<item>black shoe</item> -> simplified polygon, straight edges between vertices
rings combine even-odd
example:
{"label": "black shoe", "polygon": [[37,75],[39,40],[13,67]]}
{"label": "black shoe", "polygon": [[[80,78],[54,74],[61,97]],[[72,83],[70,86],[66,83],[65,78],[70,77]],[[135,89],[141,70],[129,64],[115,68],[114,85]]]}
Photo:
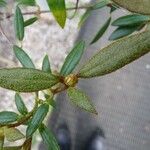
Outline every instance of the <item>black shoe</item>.
{"label": "black shoe", "polygon": [[104,143],[105,137],[104,133],[102,129],[96,129],[88,139],[86,145],[85,144],[85,149],[83,150],[105,150],[105,146]]}
{"label": "black shoe", "polygon": [[60,147],[60,150],[71,150],[71,139],[70,132],[66,124],[64,124],[60,126],[57,130],[56,134],[56,138]]}

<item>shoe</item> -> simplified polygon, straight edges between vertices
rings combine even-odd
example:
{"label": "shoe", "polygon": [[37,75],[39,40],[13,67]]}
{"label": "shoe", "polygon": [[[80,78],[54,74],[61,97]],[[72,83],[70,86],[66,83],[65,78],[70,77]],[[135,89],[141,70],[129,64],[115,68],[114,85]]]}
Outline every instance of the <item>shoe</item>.
{"label": "shoe", "polygon": [[96,129],[88,139],[85,146],[84,150],[105,150],[104,142],[105,138],[105,135],[103,130],[98,128],[99,129]]}
{"label": "shoe", "polygon": [[71,139],[70,132],[66,124],[64,124],[59,127],[58,128],[56,132],[56,138],[60,147],[60,150],[71,150]]}

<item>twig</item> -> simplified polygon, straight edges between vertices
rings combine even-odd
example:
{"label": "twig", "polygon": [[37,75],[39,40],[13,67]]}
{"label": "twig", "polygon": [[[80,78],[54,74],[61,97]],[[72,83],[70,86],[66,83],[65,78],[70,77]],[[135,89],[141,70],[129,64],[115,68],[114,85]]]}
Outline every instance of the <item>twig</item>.
{"label": "twig", "polygon": [[38,106],[38,102],[36,98],[35,100],[35,104],[34,107],[31,112],[30,112],[25,116],[24,116],[21,118],[15,123],[10,124],[6,125],[4,124],[5,125],[0,125],[0,127],[7,126],[8,128],[17,127],[28,121],[33,115],[35,112]]}
{"label": "twig", "polygon": [[[31,12],[27,12],[21,13],[24,15],[32,15],[37,14],[37,11],[29,11]],[[93,6],[81,6],[77,8],[80,9],[87,9]],[[48,13],[52,12],[49,10],[44,10],[40,11],[40,14]],[[8,19],[14,16],[13,12],[12,14],[9,14],[5,17]],[[76,11],[76,7],[73,7],[65,9],[68,11],[73,10],[75,9]]]}
{"label": "twig", "polygon": [[68,19],[70,19],[74,18],[77,12],[79,3],[79,0],[76,1],[75,11],[73,15]]}

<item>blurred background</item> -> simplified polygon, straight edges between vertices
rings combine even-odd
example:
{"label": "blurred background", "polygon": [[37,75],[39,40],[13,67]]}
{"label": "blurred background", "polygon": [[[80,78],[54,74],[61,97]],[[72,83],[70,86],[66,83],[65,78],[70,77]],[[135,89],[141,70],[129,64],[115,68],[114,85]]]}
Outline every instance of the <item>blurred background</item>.
{"label": "blurred background", "polygon": [[[82,111],[74,106],[71,105],[67,99],[66,93],[61,93],[57,98],[57,106],[48,120],[49,127],[53,129],[54,133],[56,133],[58,126],[64,122],[66,122],[71,133],[72,142],[73,146],[72,150],[82,150],[87,137],[98,127],[102,129],[105,133],[104,150],[150,150],[150,72],[150,53],[131,64],[111,74],[99,78],[81,81],[78,86],[88,94],[96,107],[98,112],[97,116]],[[26,28],[26,32],[25,39],[23,43],[23,46],[26,51],[31,57],[35,63],[37,68],[41,68],[42,60],[46,53],[48,54],[53,70],[59,70],[66,56],[73,46],[75,42],[81,40],[81,39],[86,41],[87,47],[81,63],[82,64],[98,50],[109,44],[108,38],[114,29],[115,28],[110,27],[103,37],[96,43],[91,46],[89,44],[93,37],[108,18],[110,12],[109,8],[104,8],[99,10],[93,11],[91,15],[80,29],[78,27],[78,23],[85,10],[80,10],[74,19],[68,19],[64,30],[61,29],[55,21],[52,15],[48,13],[41,16],[41,19],[30,27]],[[8,43],[4,36],[0,33],[0,64],[1,68],[6,67],[15,67],[20,65],[14,56],[12,49],[12,45]],[[0,110],[16,110],[14,102],[14,97],[15,93],[4,89],[0,88]],[[1,25],[5,33],[12,43],[14,43],[14,30],[12,24],[13,18],[1,21]],[[26,103],[31,110],[33,104],[32,99],[32,95],[28,94],[23,94]],[[119,9],[112,14],[113,18],[114,19],[127,13],[125,10]],[[37,0],[43,10],[47,10],[48,8],[44,0]],[[34,149],[46,150],[45,149],[42,143],[40,145],[34,144]],[[76,1],[72,0],[67,0],[67,6],[70,7],[74,6]],[[10,5],[6,11],[12,11],[11,6],[12,8],[14,2],[13,0],[9,0]],[[88,4],[91,0],[80,0],[80,5]],[[41,140],[39,136],[36,136],[34,143],[40,143]],[[68,14],[70,17],[73,12],[69,12]],[[32,11],[32,8],[28,9]]]}

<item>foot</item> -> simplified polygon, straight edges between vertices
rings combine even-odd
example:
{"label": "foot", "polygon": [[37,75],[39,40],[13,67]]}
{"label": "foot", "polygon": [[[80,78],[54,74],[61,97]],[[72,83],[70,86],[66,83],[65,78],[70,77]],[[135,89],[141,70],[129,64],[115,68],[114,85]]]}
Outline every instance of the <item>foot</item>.
{"label": "foot", "polygon": [[71,139],[70,132],[66,124],[64,124],[60,126],[57,130],[56,134],[56,138],[58,142],[58,143],[60,146],[60,150],[71,150]]}
{"label": "foot", "polygon": [[87,141],[86,145],[84,150],[105,150],[104,142],[105,138],[105,137],[104,133],[102,129],[96,129],[92,134]]}

